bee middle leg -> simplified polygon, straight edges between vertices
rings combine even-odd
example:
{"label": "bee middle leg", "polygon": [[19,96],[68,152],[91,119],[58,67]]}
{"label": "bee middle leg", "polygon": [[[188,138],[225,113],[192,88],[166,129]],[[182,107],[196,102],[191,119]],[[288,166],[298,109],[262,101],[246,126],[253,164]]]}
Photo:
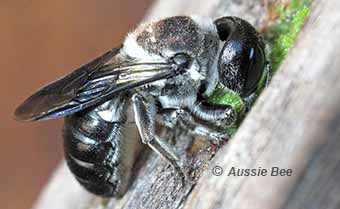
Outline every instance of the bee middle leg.
{"label": "bee middle leg", "polygon": [[180,176],[183,183],[184,178],[185,178],[179,158],[176,154],[172,147],[164,141],[159,138],[156,134],[156,129],[155,122],[157,110],[156,111],[156,106],[154,101],[147,101],[142,95],[138,94],[134,94],[132,97],[132,101],[133,105],[135,119],[140,136],[141,136],[142,142],[146,144],[155,151],[167,160],[175,169]]}

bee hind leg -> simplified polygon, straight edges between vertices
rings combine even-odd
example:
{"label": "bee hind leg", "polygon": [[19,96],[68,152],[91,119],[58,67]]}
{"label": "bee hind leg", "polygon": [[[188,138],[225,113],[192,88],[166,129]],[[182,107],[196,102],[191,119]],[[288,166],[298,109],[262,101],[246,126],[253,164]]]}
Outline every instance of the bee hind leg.
{"label": "bee hind leg", "polygon": [[155,122],[157,110],[154,101],[147,101],[142,95],[138,94],[134,94],[132,97],[132,101],[133,105],[135,119],[140,136],[141,136],[142,142],[146,144],[152,149],[164,158],[174,167],[181,179],[183,184],[185,177],[179,158],[171,146],[157,136],[155,132],[156,128],[155,126]]}

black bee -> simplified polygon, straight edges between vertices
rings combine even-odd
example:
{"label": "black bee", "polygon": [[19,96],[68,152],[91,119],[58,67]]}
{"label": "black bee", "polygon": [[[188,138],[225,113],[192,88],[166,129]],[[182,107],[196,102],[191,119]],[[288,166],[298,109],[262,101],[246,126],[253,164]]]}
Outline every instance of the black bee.
{"label": "black bee", "polygon": [[65,123],[63,132],[65,148],[65,157],[69,167],[77,179],[88,191],[101,196],[118,196],[124,194],[127,188],[138,144],[135,140],[128,136],[131,126],[128,115],[128,108],[132,107],[133,117],[142,141],[172,164],[179,174],[183,175],[179,160],[172,147],[155,134],[156,122],[173,129],[179,124],[193,134],[201,135],[211,140],[223,140],[229,137],[220,128],[233,124],[238,117],[236,111],[229,105],[212,105],[205,102],[219,83],[240,95],[244,102],[254,98],[262,75],[267,72],[263,41],[254,28],[246,21],[236,17],[223,17],[214,21],[197,17],[175,16],[148,23],[141,24],[136,30],[127,35],[123,45],[109,51],[64,77],[46,86],[30,97],[16,110],[15,114],[18,120],[27,121],[45,120],[65,116]]}

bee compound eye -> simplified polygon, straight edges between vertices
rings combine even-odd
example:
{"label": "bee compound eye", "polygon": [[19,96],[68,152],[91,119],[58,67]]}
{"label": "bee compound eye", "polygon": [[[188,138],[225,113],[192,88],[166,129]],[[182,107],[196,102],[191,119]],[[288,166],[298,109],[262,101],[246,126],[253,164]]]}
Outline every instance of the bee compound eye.
{"label": "bee compound eye", "polygon": [[174,63],[182,68],[186,69],[190,67],[192,60],[192,59],[189,54],[183,53],[178,53],[174,55],[173,58],[172,57]]}
{"label": "bee compound eye", "polygon": [[255,90],[257,86],[260,81],[261,78],[265,67],[265,57],[261,47],[256,46],[258,47],[252,48],[250,49],[249,56],[249,65],[247,70],[244,75],[245,79],[244,90],[243,94],[248,95]]}

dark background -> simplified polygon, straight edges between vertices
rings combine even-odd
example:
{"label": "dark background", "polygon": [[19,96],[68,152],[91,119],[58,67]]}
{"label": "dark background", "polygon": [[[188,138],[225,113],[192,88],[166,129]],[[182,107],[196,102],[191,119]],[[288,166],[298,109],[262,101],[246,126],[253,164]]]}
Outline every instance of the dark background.
{"label": "dark background", "polygon": [[43,122],[27,123],[18,123],[13,118],[13,111],[25,98],[42,86],[69,72],[107,50],[116,46],[121,43],[126,33],[132,30],[141,19],[152,0],[104,0],[100,1],[86,0],[0,0],[0,63],[1,71],[0,82],[1,100],[0,125],[1,135],[0,158],[0,209],[19,209],[30,208],[55,167],[62,158],[62,142],[61,133],[62,123],[61,119]]}

